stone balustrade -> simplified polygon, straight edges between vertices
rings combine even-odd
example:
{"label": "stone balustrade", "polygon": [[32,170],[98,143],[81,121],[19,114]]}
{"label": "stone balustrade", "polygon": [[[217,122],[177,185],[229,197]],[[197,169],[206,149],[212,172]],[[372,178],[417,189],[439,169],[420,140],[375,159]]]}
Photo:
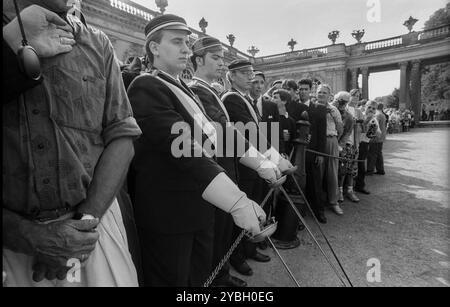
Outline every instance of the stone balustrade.
{"label": "stone balustrade", "polygon": [[298,59],[320,57],[328,55],[328,47],[321,47],[319,48],[315,48],[307,49],[296,51],[288,52],[274,55],[255,58],[255,64],[269,63],[276,62],[288,61],[293,59],[298,60]]}
{"label": "stone balustrade", "polygon": [[133,15],[144,19],[148,21],[152,19],[154,15],[150,13],[135,7],[126,3],[122,1],[116,0],[110,0],[110,5],[113,7]]}
{"label": "stone balustrade", "polygon": [[394,37],[386,39],[370,42],[365,44],[365,48],[363,48],[367,51],[370,51],[375,50],[388,48],[395,47],[399,46],[403,44],[403,40],[401,36],[396,36],[398,37]]}
{"label": "stone balustrade", "polygon": [[450,35],[450,25],[446,25],[438,27],[431,29],[422,31],[419,33],[418,40],[425,40],[435,38],[437,37],[448,36]]}

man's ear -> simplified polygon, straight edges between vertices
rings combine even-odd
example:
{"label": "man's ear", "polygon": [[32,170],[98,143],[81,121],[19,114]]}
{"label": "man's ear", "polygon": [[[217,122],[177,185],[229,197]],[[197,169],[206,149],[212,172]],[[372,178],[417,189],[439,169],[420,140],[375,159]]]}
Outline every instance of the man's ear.
{"label": "man's ear", "polygon": [[150,42],[149,43],[149,49],[152,53],[154,56],[155,57],[159,56],[159,44],[153,41],[152,41]]}
{"label": "man's ear", "polygon": [[205,65],[204,64],[204,58],[200,56],[199,56],[195,58],[196,63],[198,67],[201,66]]}

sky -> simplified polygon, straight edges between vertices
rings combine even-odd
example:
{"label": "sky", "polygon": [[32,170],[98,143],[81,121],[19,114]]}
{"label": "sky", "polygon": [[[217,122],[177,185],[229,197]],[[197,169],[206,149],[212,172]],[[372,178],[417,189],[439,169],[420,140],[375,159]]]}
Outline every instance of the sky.
{"label": "sky", "polygon": [[[400,35],[407,33],[407,29],[403,26],[403,22],[411,16],[419,20],[413,28],[417,31],[422,30],[425,22],[437,10],[444,7],[449,0],[311,0],[177,0],[168,0],[168,6],[166,12],[184,17],[189,25],[194,28],[200,30],[198,23],[203,16],[208,22],[206,33],[228,43],[226,36],[231,33],[235,35],[236,39],[234,46],[244,52],[252,45],[256,46],[260,51],[256,56],[263,56],[290,51],[287,42],[292,38],[297,41],[296,50],[319,47],[329,45],[328,33],[333,30],[341,31],[337,43],[353,44],[356,42],[351,35],[352,30],[365,29],[365,35],[361,41],[372,41]],[[394,87],[399,87],[399,71],[386,72],[388,73],[371,74],[369,81],[370,97],[374,98],[378,96],[390,94]],[[159,11],[154,0],[132,0],[153,10]]]}

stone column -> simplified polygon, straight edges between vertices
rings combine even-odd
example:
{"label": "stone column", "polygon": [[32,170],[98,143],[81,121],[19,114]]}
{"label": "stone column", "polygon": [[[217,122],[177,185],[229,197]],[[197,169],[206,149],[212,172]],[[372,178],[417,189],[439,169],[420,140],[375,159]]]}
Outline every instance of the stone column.
{"label": "stone column", "polygon": [[399,101],[399,105],[400,109],[406,107],[407,97],[408,82],[407,78],[407,74],[408,62],[401,62],[399,63],[400,67],[400,80]]}
{"label": "stone column", "polygon": [[369,99],[369,67],[363,67],[362,69],[361,67],[362,77],[362,98],[365,99]]}
{"label": "stone column", "polygon": [[349,90],[353,89],[357,89],[358,87],[358,68],[353,68],[355,69],[351,69],[351,88]]}
{"label": "stone column", "polygon": [[412,60],[411,77],[411,108],[414,112],[416,121],[420,120],[421,114],[421,64],[420,60],[414,60],[413,62]]}

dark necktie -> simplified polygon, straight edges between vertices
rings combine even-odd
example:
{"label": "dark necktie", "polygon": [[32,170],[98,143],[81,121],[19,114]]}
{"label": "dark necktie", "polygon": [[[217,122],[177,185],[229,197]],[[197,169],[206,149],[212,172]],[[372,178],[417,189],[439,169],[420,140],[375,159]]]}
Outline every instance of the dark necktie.
{"label": "dark necktie", "polygon": [[248,96],[247,99],[250,101],[253,108],[257,116],[258,122],[261,122],[262,121],[262,117],[257,107],[257,105],[258,99],[252,99],[252,98]]}

